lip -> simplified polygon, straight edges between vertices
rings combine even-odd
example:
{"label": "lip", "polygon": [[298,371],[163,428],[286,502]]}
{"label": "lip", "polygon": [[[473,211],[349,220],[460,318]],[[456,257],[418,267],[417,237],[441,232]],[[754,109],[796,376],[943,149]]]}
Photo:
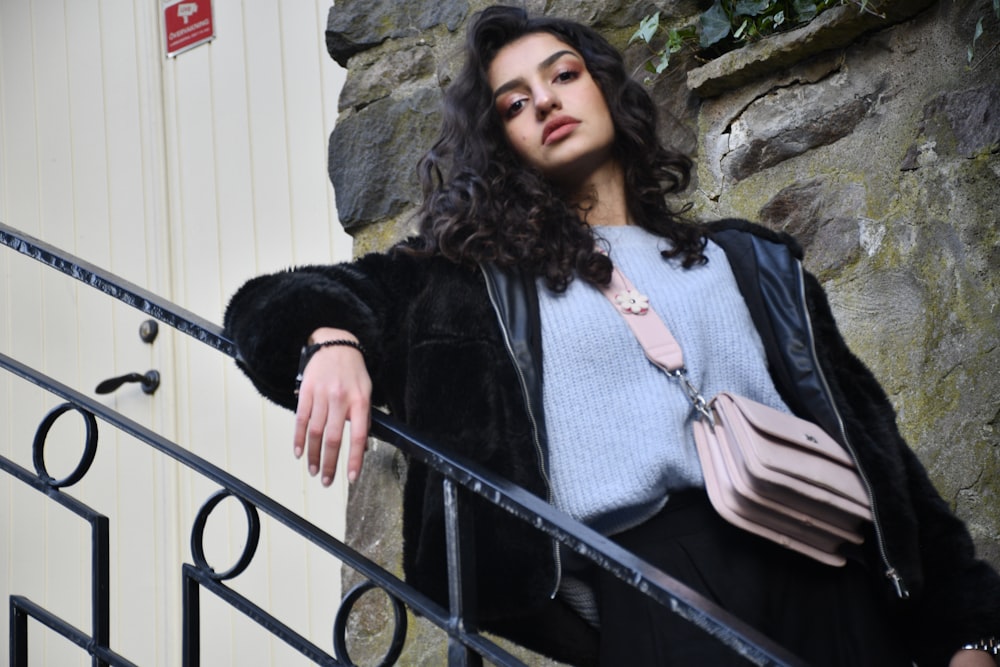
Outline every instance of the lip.
{"label": "lip", "polygon": [[[564,115],[555,118],[546,123],[543,129],[541,143],[545,145],[563,138],[570,133],[574,128],[580,124],[579,120],[569,116]],[[560,132],[562,128],[567,128]]]}

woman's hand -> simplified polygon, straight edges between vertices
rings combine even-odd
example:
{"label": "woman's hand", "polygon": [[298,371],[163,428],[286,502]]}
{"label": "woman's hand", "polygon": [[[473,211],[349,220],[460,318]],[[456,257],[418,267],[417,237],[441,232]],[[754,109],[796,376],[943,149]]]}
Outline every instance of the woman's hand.
{"label": "woman's hand", "polygon": [[949,663],[949,667],[997,667],[997,662],[993,656],[984,651],[963,649],[955,653]]}
{"label": "woman's hand", "polygon": [[[299,391],[293,445],[296,458],[306,453],[310,474],[314,476],[320,472],[322,485],[328,486],[332,483],[336,470],[346,421],[351,423],[348,459],[348,481],[354,482],[360,473],[368,434],[370,414],[371,382],[362,353],[356,348],[338,345],[324,347],[318,350],[309,361],[304,371]],[[322,328],[316,330],[310,338],[310,343],[320,343],[330,340],[356,340],[355,336],[344,330]]]}

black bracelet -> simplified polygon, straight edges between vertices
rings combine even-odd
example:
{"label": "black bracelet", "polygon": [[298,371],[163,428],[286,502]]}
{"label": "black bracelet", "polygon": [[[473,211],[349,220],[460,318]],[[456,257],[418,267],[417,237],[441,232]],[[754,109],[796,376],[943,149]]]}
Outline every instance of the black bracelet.
{"label": "black bracelet", "polygon": [[357,341],[346,339],[333,339],[314,344],[310,344],[303,346],[301,351],[298,372],[295,379],[295,388],[294,392],[297,396],[299,392],[305,369],[312,356],[322,348],[332,346],[345,346],[355,348],[364,356],[365,352],[364,347]]}
{"label": "black bracelet", "polygon": [[996,656],[1000,655],[1000,641],[994,637],[981,639],[976,642],[966,644],[962,646],[962,650],[976,650],[986,652],[993,656]]}

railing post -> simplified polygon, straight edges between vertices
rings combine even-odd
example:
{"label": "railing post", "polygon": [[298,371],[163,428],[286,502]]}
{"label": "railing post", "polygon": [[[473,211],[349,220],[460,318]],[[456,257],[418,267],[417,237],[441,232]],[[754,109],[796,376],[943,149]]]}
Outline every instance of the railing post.
{"label": "railing post", "polygon": [[[96,645],[102,648],[110,648],[110,568],[109,545],[109,523],[106,516],[98,516],[93,520],[92,537],[92,607],[93,637]],[[109,664],[95,656],[92,660],[93,667],[105,667]]]}
{"label": "railing post", "polygon": [[[475,540],[471,513],[467,503],[460,501],[459,490],[454,481],[446,478],[443,482],[444,508],[446,533],[450,608],[450,623],[454,629],[469,633],[478,631],[478,603],[476,581],[474,544]],[[459,640],[453,635],[449,635],[448,660],[449,667],[482,667],[482,657]]]}
{"label": "railing post", "polygon": [[16,597],[12,596],[10,602],[10,667],[28,667],[28,616],[17,606]]}
{"label": "railing post", "polygon": [[198,581],[188,573],[190,565],[185,564],[182,568],[183,572],[182,577],[183,582],[182,603],[182,664],[186,667],[199,667],[200,663],[200,591]]}

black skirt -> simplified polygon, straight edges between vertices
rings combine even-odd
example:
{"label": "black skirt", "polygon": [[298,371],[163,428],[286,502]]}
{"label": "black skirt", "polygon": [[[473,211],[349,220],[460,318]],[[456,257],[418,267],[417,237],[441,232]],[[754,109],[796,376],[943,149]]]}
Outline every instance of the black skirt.
{"label": "black skirt", "polygon": [[[894,626],[880,596],[876,595],[874,575],[856,559],[841,567],[826,566],[727,524],[711,507],[703,491],[676,494],[659,514],[641,525],[612,537],[616,542],[713,601],[811,665],[819,667],[910,667],[899,628]],[[602,570],[595,575],[601,626],[601,665],[605,667],[681,666],[744,667],[750,663],[713,637]]]}

